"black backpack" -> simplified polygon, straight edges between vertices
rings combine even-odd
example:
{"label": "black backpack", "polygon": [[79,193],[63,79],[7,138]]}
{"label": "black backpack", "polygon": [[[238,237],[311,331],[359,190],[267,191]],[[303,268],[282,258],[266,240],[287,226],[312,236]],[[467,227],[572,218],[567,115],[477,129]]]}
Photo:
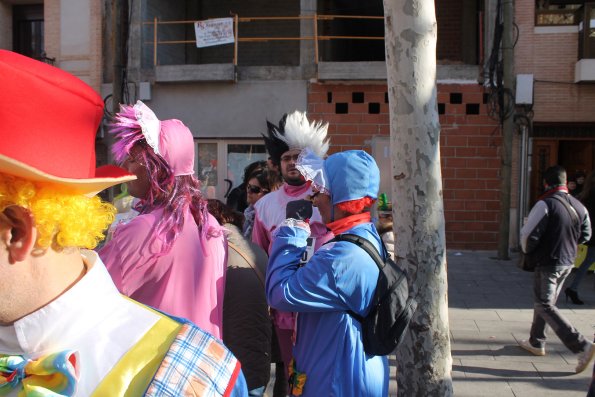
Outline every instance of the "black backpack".
{"label": "black backpack", "polygon": [[[364,318],[351,311],[347,312],[362,324],[362,328],[364,349],[367,354],[381,356],[390,354],[401,342],[418,304],[409,294],[408,282],[405,271],[387,255],[384,261],[381,256],[371,242],[364,238],[353,234],[340,234],[330,241],[345,241],[356,244],[370,255],[380,270],[376,288],[368,315]],[[386,249],[382,243],[382,248],[386,253]]]}

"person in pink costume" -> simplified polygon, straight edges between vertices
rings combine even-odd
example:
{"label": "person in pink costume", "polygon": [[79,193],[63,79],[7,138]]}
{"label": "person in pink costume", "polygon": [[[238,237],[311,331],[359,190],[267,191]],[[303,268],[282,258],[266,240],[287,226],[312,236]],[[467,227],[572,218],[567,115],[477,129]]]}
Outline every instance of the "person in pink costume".
{"label": "person in pink costume", "polygon": [[[288,202],[305,198],[312,194],[312,189],[296,167],[299,154],[305,148],[309,148],[321,158],[325,156],[329,146],[326,136],[328,125],[320,122],[309,122],[305,113],[296,111],[284,115],[277,126],[267,121],[268,135],[263,135],[268,153],[273,164],[279,167],[284,181],[280,188],[264,196],[255,203],[255,216],[252,234],[252,240],[269,254],[273,243],[272,233],[286,218],[285,210]],[[286,395],[283,386],[284,379],[283,362],[286,370],[291,359],[295,326],[295,313],[271,310],[275,333],[273,339],[277,338],[279,346],[272,346],[272,361],[277,363],[276,368],[276,380],[274,392],[274,397]],[[310,221],[311,237],[308,241],[308,247],[301,262],[305,264],[317,248],[334,237],[323,222],[318,209],[314,208]]]}
{"label": "person in pink costume", "polygon": [[127,224],[120,224],[113,233],[113,237],[99,252],[116,286],[123,294],[150,306],[179,317],[187,318],[217,338],[222,338],[222,318],[227,243],[219,223],[208,213],[206,201],[201,197],[199,181],[194,177],[194,143],[191,131],[179,120],[158,120],[154,113],[140,100],[133,106],[121,105],[121,111],[117,115],[113,130],[116,140],[113,149],[116,160],[122,162],[124,167],[138,179],[128,183],[128,192],[141,200],[136,208],[140,214]]}

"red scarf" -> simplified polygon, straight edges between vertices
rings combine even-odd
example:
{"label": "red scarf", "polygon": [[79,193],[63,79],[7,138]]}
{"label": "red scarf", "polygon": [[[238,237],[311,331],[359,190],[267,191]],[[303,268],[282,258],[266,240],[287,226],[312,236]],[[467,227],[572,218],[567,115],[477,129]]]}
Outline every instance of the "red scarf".
{"label": "red scarf", "polygon": [[310,187],[310,183],[305,183],[301,185],[290,185],[286,183],[285,182],[282,186],[282,187],[284,191],[288,196],[295,197],[299,196],[305,193]]}
{"label": "red scarf", "polygon": [[553,187],[545,191],[538,199],[538,201],[546,198],[552,195],[557,192],[561,191],[567,193],[569,193],[568,189],[566,185],[558,185],[560,186]]}
{"label": "red scarf", "polygon": [[331,230],[334,235],[340,234],[348,230],[357,225],[371,222],[371,216],[370,212],[365,212],[359,214],[351,215],[346,217],[327,224],[326,226]]}

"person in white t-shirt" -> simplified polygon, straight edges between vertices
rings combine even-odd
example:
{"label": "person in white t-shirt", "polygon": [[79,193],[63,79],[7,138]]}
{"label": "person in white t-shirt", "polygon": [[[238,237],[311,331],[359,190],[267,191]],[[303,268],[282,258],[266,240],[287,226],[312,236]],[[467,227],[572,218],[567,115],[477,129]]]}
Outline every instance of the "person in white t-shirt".
{"label": "person in white t-shirt", "polygon": [[[273,232],[285,219],[286,204],[290,201],[304,199],[313,193],[310,185],[296,168],[298,157],[302,149],[308,148],[321,157],[325,156],[328,150],[329,144],[326,137],[328,125],[317,122],[309,122],[305,113],[297,111],[282,116],[278,126],[267,121],[268,130],[267,135],[263,135],[268,154],[273,165],[279,167],[284,182],[280,188],[269,193],[256,202],[254,224],[252,232],[252,240],[270,254],[273,241]],[[276,380],[274,392],[274,397],[285,396],[286,382],[282,375],[288,373],[282,370],[284,364],[286,371],[292,355],[293,337],[295,326],[295,314],[286,312],[272,310],[272,315],[275,331],[273,335],[272,362],[276,362]],[[304,264],[315,250],[333,237],[322,221],[319,211],[315,208],[310,221],[311,237],[308,241],[309,248],[303,260]],[[275,346],[275,338],[279,340]]]}

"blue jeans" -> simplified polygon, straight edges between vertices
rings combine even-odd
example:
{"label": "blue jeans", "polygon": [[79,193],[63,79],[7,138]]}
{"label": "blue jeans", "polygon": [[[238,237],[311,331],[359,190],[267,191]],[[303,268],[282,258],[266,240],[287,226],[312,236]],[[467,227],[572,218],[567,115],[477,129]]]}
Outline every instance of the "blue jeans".
{"label": "blue jeans", "polygon": [[565,280],[572,270],[570,266],[561,270],[553,271],[537,268],[534,274],[534,314],[533,321],[530,333],[530,342],[532,346],[544,348],[546,340],[546,324],[550,326],[554,332],[567,348],[576,354],[582,352],[589,346],[589,342],[569,322],[561,313],[556,306],[557,299]]}
{"label": "blue jeans", "polygon": [[578,287],[582,279],[585,275],[590,267],[595,261],[595,246],[589,246],[587,252],[585,259],[579,267],[577,271],[574,276],[574,278],[572,282],[568,288],[575,291],[578,291]]}

